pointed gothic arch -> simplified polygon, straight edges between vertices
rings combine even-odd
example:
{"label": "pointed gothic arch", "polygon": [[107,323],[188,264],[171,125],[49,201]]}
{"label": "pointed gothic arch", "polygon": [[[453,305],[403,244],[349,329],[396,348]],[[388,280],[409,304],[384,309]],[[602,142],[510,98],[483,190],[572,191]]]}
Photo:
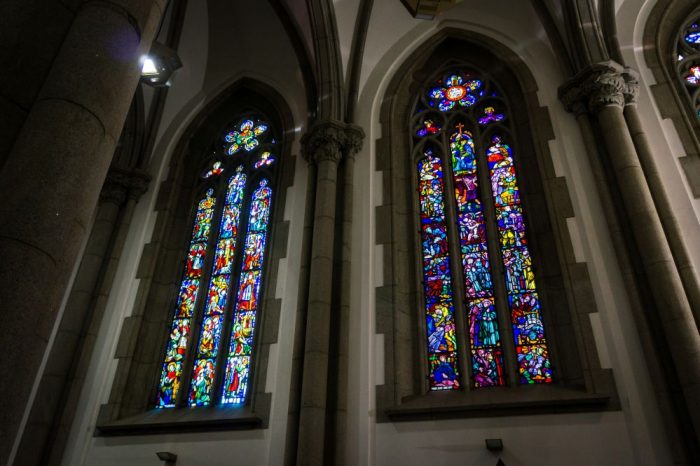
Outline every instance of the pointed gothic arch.
{"label": "pointed gothic arch", "polygon": [[[121,435],[138,432],[162,432],[190,430],[214,430],[265,427],[269,416],[270,394],[265,392],[266,367],[270,345],[277,341],[280,302],[274,298],[278,261],[286,256],[287,224],[282,218],[286,190],[293,181],[294,160],[290,153],[294,132],[290,110],[281,95],[266,84],[246,78],[234,83],[209,102],[183,133],[170,160],[168,178],[161,183],[156,204],[157,220],[151,242],[145,246],[139,270],[139,295],[131,315],[124,324],[116,357],[119,363],[109,402],[103,406],[98,428],[101,435]],[[257,272],[254,309],[242,306],[243,294],[238,292],[246,276]],[[248,314],[249,331],[245,354],[230,349],[238,339],[234,326]],[[246,358],[246,383],[239,383],[235,394],[227,391],[233,370],[241,358]],[[249,262],[246,245],[253,237],[262,233],[264,246],[255,251],[266,259]],[[176,377],[179,389],[167,393],[167,367],[173,364],[178,365]],[[255,144],[241,136],[251,123],[260,130]],[[235,244],[229,218],[237,205],[240,209]],[[199,386],[201,361],[208,362],[209,383]],[[266,221],[256,222],[256,202],[263,200]],[[215,304],[207,297],[225,289],[228,297]],[[214,346],[204,345],[205,333],[212,333]],[[196,293],[189,292],[194,279],[198,281]],[[223,255],[228,260],[225,265],[215,259]],[[241,199],[234,199],[234,191],[242,193]],[[201,257],[201,264],[194,266],[196,257]],[[180,410],[188,405],[195,409]],[[221,249],[229,243],[234,247]]]}
{"label": "pointed gothic arch", "polygon": [[[547,109],[538,104],[536,82],[526,65],[511,50],[491,39],[469,31],[445,28],[412,54],[398,70],[387,88],[391,90],[384,98],[380,117],[383,138],[378,142],[378,169],[383,172],[385,195],[382,214],[392,219],[389,226],[382,224],[377,232],[378,242],[384,245],[385,285],[377,290],[377,332],[384,334],[386,360],[385,385],[378,387],[377,403],[384,420],[403,420],[445,417],[543,412],[550,410],[617,409],[618,404],[611,372],[600,367],[588,313],[596,312],[586,265],[575,260],[566,222],[573,214],[565,179],[555,175],[547,142],[554,137]],[[529,211],[525,215],[529,250],[535,272],[548,348],[546,359],[552,369],[542,374],[544,383],[531,385],[518,379],[517,343],[513,340],[518,331],[507,314],[508,286],[498,284],[501,307],[498,318],[502,333],[499,345],[489,345],[504,352],[502,372],[491,385],[499,385],[503,388],[478,388],[472,362],[458,362],[454,369],[465,376],[458,389],[434,393],[429,352],[426,348],[426,305],[421,249],[420,206],[416,175],[416,151],[431,143],[434,150],[449,151],[449,143],[423,142],[417,132],[416,102],[436,77],[436,71],[470,70],[476,78],[495,83],[503,96],[486,96],[473,104],[484,112],[487,100],[498,101],[503,110],[507,109],[510,127],[499,129],[515,153],[520,198]],[[454,266],[455,282],[461,282],[453,294],[460,303],[454,307],[457,359],[470,360],[472,350],[466,319],[464,272]],[[494,257],[505,256],[506,250],[498,250],[498,226],[492,217],[492,238],[486,240]],[[452,262],[462,262],[457,226],[448,243]],[[456,225],[455,201],[449,200],[447,221]],[[481,141],[476,150],[485,153],[491,144]],[[444,193],[450,193],[454,182],[451,178]],[[440,108],[428,108],[427,113],[442,113]],[[484,137],[497,135],[488,128]],[[448,152],[442,161],[451,164]],[[496,258],[490,263],[500,268]]]}
{"label": "pointed gothic arch", "polygon": [[700,112],[700,54],[700,43],[691,43],[685,40],[690,33],[697,35],[700,31],[700,9],[693,0],[661,0],[654,7],[647,20],[643,38],[646,65],[651,69],[657,84],[650,87],[661,116],[672,120],[686,153],[679,159],[694,198],[700,197]]}

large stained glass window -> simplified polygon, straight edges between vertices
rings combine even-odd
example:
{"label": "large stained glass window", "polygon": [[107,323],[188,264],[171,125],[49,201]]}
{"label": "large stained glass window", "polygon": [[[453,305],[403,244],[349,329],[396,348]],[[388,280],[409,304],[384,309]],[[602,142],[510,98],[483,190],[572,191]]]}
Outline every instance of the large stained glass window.
{"label": "large stained glass window", "polygon": [[[524,202],[521,198],[507,104],[499,89],[478,73],[467,70],[450,70],[439,77],[420,95],[413,120],[413,135],[422,257],[423,300],[426,317],[427,370],[430,390],[449,390],[467,386],[479,388],[517,384],[552,383],[553,375],[533,264],[528,243]],[[459,348],[458,341],[465,341],[466,348]],[[514,374],[508,378],[508,366]]]}
{"label": "large stained glass window", "polygon": [[156,408],[170,408],[178,406],[240,405],[246,403],[255,346],[255,327],[260,308],[273,195],[273,183],[276,166],[277,143],[265,118],[250,115],[239,120],[216,142],[200,176],[201,188],[193,213],[193,227],[187,247],[184,270],[175,301],[155,403]]}
{"label": "large stained glass window", "polygon": [[676,65],[676,69],[680,80],[681,86],[685,89],[690,100],[691,109],[695,118],[700,119],[700,15],[696,14],[695,18],[687,23],[682,29],[676,45],[675,51],[672,58]]}

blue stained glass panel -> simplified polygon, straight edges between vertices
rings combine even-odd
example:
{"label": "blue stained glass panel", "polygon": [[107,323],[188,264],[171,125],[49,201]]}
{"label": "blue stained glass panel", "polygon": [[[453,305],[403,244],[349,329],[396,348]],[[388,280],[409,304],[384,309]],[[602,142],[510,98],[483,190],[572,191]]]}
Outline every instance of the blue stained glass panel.
{"label": "blue stained glass panel", "polygon": [[539,297],[535,292],[531,293],[515,294],[509,296],[510,308],[511,308],[515,342],[518,345],[539,344],[545,342],[544,326],[541,320]]}
{"label": "blue stained glass panel", "polygon": [[182,361],[168,361],[164,363],[159,383],[159,388],[158,397],[156,405],[157,408],[169,408],[175,406],[176,398],[179,389],[182,371]]}
{"label": "blue stained glass panel", "polygon": [[198,292],[199,286],[199,279],[191,279],[185,278],[182,282],[178,296],[177,305],[176,317],[191,317]]}
{"label": "blue stained glass panel", "polygon": [[247,236],[244,249],[244,257],[243,270],[247,271],[250,270],[262,268],[264,249],[265,251],[265,242],[266,234],[264,233],[252,233]]}
{"label": "blue stained glass panel", "polygon": [[505,385],[504,372],[502,360],[502,354],[499,348],[491,349],[477,349],[472,351],[472,359],[473,383],[476,388],[496,386],[500,386]]}
{"label": "blue stained glass panel", "polygon": [[229,275],[220,275],[213,278],[210,286],[207,299],[206,312],[208,314],[224,314],[228,293],[228,283]]}
{"label": "blue stained glass panel", "polygon": [[518,293],[536,290],[534,274],[532,270],[532,266],[530,256],[527,248],[516,248],[512,249],[507,249],[503,251],[503,260],[505,268],[507,289],[509,293]]}
{"label": "blue stained glass panel", "polygon": [[166,349],[166,361],[179,361],[183,359],[185,355],[190,333],[190,319],[175,319],[172,323],[171,330]]}
{"label": "blue stained glass panel", "polygon": [[526,246],[527,242],[525,232],[525,226],[520,205],[503,206],[496,210],[498,226],[500,234],[500,242],[502,248],[510,248]]}
{"label": "blue stained glass panel", "polygon": [[243,404],[246,398],[250,365],[250,356],[236,356],[227,358],[227,364],[222,399],[222,404]]}
{"label": "blue stained glass panel", "polygon": [[237,311],[244,310],[246,311],[257,310],[257,301],[260,285],[260,270],[246,272],[241,274],[240,285],[237,297],[237,304],[236,309]]}
{"label": "blue stained glass panel", "polygon": [[448,241],[444,223],[429,223],[422,225],[422,245],[424,260],[430,257],[446,255],[448,250]]}
{"label": "blue stained glass panel", "polygon": [[457,357],[456,353],[450,353],[444,352],[429,355],[429,362],[430,384],[432,390],[447,390],[459,388],[459,373],[457,365]]}
{"label": "blue stained glass panel", "polygon": [[211,316],[208,316],[203,319],[201,337],[200,335],[199,354],[200,357],[214,357],[218,354],[218,350],[220,339],[223,320],[223,317],[219,315],[215,315]]}
{"label": "blue stained glass panel", "polygon": [[478,252],[476,253],[468,253],[463,256],[463,261],[466,297],[484,297],[492,295],[492,281],[489,267],[488,252]]}
{"label": "blue stained glass panel", "polygon": [[549,383],[553,381],[550,361],[547,346],[545,345],[523,345],[516,347],[518,355],[518,361],[520,376],[520,384]]}
{"label": "blue stained glass panel", "polygon": [[428,302],[427,307],[426,320],[428,339],[428,353],[454,352],[456,349],[456,339],[454,317],[453,319],[454,311],[451,302]]}
{"label": "blue stained glass panel", "polygon": [[493,299],[485,298],[481,299],[472,300],[468,302],[469,318],[469,332],[473,348],[481,348],[497,346],[500,344],[500,338],[498,330],[498,319]]}
{"label": "blue stained glass panel", "polygon": [[220,274],[228,274],[232,272],[233,260],[235,252],[235,244],[233,238],[223,239],[218,242],[214,259],[214,269],[213,274],[217,275]]}
{"label": "blue stained glass panel", "polygon": [[215,361],[212,359],[200,359],[195,361],[189,396],[189,406],[205,406],[210,404],[211,400],[211,390],[215,375]]}
{"label": "blue stained glass panel", "polygon": [[247,355],[251,355],[252,353],[256,314],[255,312],[241,312],[236,314],[233,325],[231,349],[231,354],[236,356]]}

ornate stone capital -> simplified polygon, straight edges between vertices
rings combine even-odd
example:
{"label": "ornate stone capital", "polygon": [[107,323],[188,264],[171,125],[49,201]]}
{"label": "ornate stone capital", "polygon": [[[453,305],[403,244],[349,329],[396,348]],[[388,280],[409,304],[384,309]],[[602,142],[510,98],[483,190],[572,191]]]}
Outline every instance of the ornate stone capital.
{"label": "ornate stone capital", "polygon": [[127,170],[111,167],[108,173],[100,195],[100,202],[110,202],[119,205],[123,204],[129,196],[136,200],[147,191],[151,177],[147,174],[139,170]]}
{"label": "ornate stone capital", "polygon": [[364,137],[364,131],[358,126],[332,120],[325,120],[313,124],[301,140],[302,150],[302,155],[308,163],[318,163],[325,160],[330,160],[338,163],[344,156],[349,157],[353,157],[361,149]]}
{"label": "ornate stone capital", "polygon": [[568,82],[561,86],[559,90],[559,97],[568,111],[579,114],[583,109],[587,109],[592,113],[596,113],[606,106],[624,107],[626,100],[626,95],[630,88],[623,72],[623,67],[612,61],[592,65],[581,71]]}
{"label": "ornate stone capital", "polygon": [[639,88],[638,73],[630,68],[626,68],[623,74],[625,81],[626,86],[623,92],[625,100],[625,105],[636,105],[639,92]]}

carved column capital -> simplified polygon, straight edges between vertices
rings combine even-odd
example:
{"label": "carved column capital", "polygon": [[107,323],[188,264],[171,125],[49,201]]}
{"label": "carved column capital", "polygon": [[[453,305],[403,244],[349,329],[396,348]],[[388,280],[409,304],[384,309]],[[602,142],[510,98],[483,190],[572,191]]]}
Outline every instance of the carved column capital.
{"label": "carved column capital", "polygon": [[621,66],[614,62],[610,61],[592,65],[583,70],[559,88],[559,97],[568,111],[579,114],[582,110],[582,106],[592,113],[596,113],[605,107],[611,106],[624,107],[626,100],[626,96],[631,88],[626,79]]}
{"label": "carved column capital", "polygon": [[625,100],[625,105],[636,105],[639,92],[639,88],[638,73],[630,68],[626,68],[623,74],[625,81],[626,86],[623,92]]}
{"label": "carved column capital", "polygon": [[353,157],[361,149],[364,137],[364,131],[358,126],[332,120],[326,120],[314,123],[301,140],[302,150],[302,155],[308,163],[318,163],[325,160],[330,160],[337,163],[344,157]]}
{"label": "carved column capital", "polygon": [[100,202],[108,202],[120,205],[124,203],[128,197],[137,200],[147,191],[151,177],[147,174],[139,170],[128,170],[112,167],[108,173],[100,195]]}

